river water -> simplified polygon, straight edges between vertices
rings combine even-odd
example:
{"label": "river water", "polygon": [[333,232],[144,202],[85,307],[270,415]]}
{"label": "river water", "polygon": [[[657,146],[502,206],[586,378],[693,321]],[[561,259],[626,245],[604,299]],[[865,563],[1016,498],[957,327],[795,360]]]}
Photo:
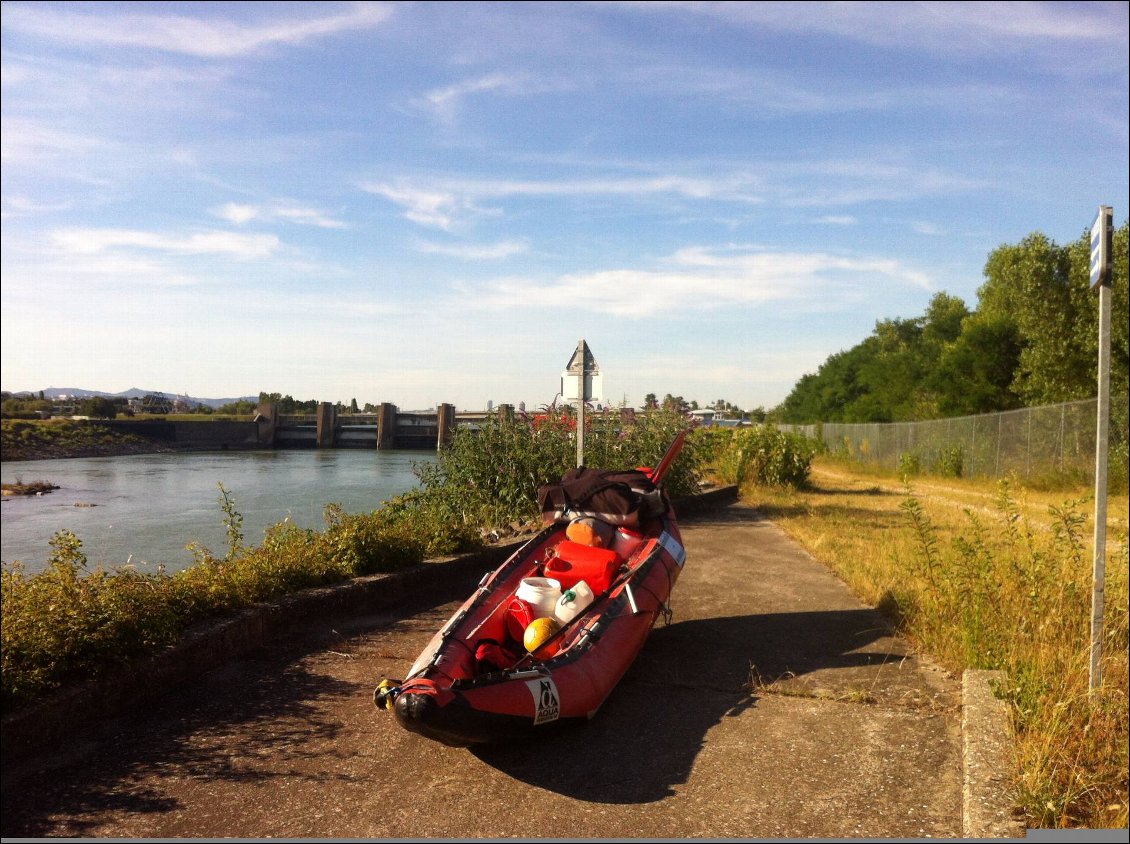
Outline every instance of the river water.
{"label": "river water", "polygon": [[218,484],[222,483],[243,518],[242,530],[246,544],[259,545],[265,529],[287,518],[303,528],[324,529],[323,508],[328,503],[339,503],[347,513],[369,512],[399,493],[420,486],[413,466],[435,460],[432,452],[342,449],[183,453],[12,462],[0,464],[3,483],[46,481],[61,488],[41,496],[5,496],[0,513],[0,558],[7,564],[19,559],[30,573],[44,568],[50,554],[49,539],[59,530],[68,529],[79,537],[92,569],[97,564],[109,566],[129,562],[146,572],[162,562],[169,572],[190,566],[193,557],[184,546],[197,541],[221,557],[229,548]]}

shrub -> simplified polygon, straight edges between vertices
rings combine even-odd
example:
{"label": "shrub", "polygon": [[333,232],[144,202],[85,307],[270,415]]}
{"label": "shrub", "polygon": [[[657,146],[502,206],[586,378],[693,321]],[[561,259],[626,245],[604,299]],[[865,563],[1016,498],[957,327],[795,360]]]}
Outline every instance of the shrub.
{"label": "shrub", "polygon": [[321,539],[320,549],[331,564],[353,576],[357,576],[398,569],[421,562],[425,558],[426,540],[413,531],[413,519],[385,519],[379,512],[355,515],[343,513],[339,505],[328,505],[325,509],[326,529]]}
{"label": "shrub", "polygon": [[760,426],[755,428],[723,429],[712,435],[710,451],[714,456],[712,468],[722,482],[743,485],[747,484],[801,487],[807,483],[813,457],[816,452],[816,442],[800,435],[783,432],[773,426]]}
{"label": "shrub", "polygon": [[964,468],[964,452],[960,444],[940,449],[935,459],[933,472],[944,477],[962,477]]}
{"label": "shrub", "polygon": [[917,477],[921,472],[921,462],[919,454],[905,452],[900,454],[899,458],[898,473],[900,477]]}
{"label": "shrub", "polygon": [[[572,417],[549,412],[533,419],[489,420],[480,430],[458,429],[450,446],[442,451],[437,462],[418,471],[425,492],[408,498],[414,502],[426,501],[439,512],[454,518],[455,524],[495,528],[513,523],[528,524],[541,520],[535,493],[539,486],[556,481],[576,464],[576,441]],[[604,413],[587,420],[585,436],[585,464],[604,469],[627,469],[658,464],[679,432],[690,426],[686,418],[679,413],[661,411],[645,414]],[[673,498],[698,490],[698,446],[695,438],[689,437],[679,458],[671,465],[663,486]]]}
{"label": "shrub", "polygon": [[177,608],[164,588],[165,574],[142,574],[127,566],[108,573],[100,568],[89,572],[79,539],[72,533],[62,530],[50,541],[53,549],[47,570],[28,577],[18,563],[1,571],[3,611],[1,625],[2,699],[5,708],[28,701],[68,681],[98,676],[111,668],[153,648],[174,641],[180,629]]}

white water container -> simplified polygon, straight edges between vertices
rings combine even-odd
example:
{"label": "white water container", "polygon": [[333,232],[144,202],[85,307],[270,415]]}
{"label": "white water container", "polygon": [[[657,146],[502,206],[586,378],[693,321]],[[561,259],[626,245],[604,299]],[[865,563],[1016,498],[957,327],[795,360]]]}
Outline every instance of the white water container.
{"label": "white water container", "polygon": [[529,605],[535,618],[550,617],[554,616],[556,605],[562,595],[560,581],[551,578],[531,577],[522,580],[515,596]]}
{"label": "white water container", "polygon": [[554,615],[561,624],[566,624],[579,614],[585,611],[594,599],[594,593],[585,581],[581,580],[564,592],[556,603]]}

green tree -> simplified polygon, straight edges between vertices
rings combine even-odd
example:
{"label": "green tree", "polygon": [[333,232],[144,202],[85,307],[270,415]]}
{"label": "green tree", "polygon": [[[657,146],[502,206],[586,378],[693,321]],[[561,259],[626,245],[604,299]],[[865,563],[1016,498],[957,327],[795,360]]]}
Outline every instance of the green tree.
{"label": "green tree", "polygon": [[86,399],[79,404],[79,414],[95,418],[101,418],[112,419],[116,417],[118,412],[118,406],[112,399],[104,397],[97,396]]}
{"label": "green tree", "polygon": [[877,354],[860,368],[859,380],[864,389],[862,395],[845,410],[845,421],[874,422],[902,421],[913,418],[918,388],[924,374],[924,363],[921,352],[921,342],[923,327],[921,319],[887,319],[877,323],[874,336],[877,341]]}
{"label": "green tree", "polygon": [[[1088,231],[1070,245],[1061,247],[1038,231],[1023,239],[1019,244],[1002,246],[989,255],[985,269],[985,282],[979,290],[979,315],[1015,320],[1022,348],[1011,389],[1029,406],[1093,397],[1096,391],[1097,333],[1097,297],[1089,286],[1090,240]],[[1112,286],[1112,392],[1125,394],[1127,382],[1127,259],[1128,227],[1126,223],[1115,232]]]}
{"label": "green tree", "polygon": [[1018,365],[1021,348],[1019,331],[1013,319],[976,314],[967,318],[957,339],[945,348],[928,380],[931,388],[938,397],[938,409],[941,416],[963,416],[1012,409],[1020,407],[1020,398],[1010,389]]}
{"label": "green tree", "polygon": [[[877,409],[864,407],[860,401],[868,390],[861,379],[861,371],[876,358],[880,349],[876,337],[870,337],[850,349],[833,354],[813,373],[803,375],[779,408],[781,421],[792,423],[812,423],[822,421],[888,421],[882,418],[868,418],[879,414]],[[849,414],[849,406],[854,408]]]}
{"label": "green tree", "polygon": [[674,396],[668,392],[664,398],[661,406],[664,411],[672,411],[678,413],[686,413],[689,409],[689,405],[682,396]]}
{"label": "green tree", "polygon": [[246,399],[241,399],[221,406],[217,409],[217,413],[224,415],[233,415],[240,416],[253,414],[257,406],[256,402]]}

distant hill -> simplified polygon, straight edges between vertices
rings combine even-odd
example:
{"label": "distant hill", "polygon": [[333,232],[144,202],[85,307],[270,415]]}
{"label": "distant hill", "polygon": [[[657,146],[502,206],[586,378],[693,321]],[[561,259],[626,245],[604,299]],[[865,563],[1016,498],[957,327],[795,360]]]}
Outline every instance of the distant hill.
{"label": "distant hill", "polygon": [[[145,390],[138,388],[131,388],[122,392],[112,393],[82,388],[60,388],[51,387],[41,390],[46,399],[73,398],[83,399],[92,397],[119,398],[141,398],[147,395],[155,395],[172,400],[180,399],[194,405],[204,405],[216,408],[239,401],[258,401],[258,395],[233,398],[201,398],[155,390]],[[40,391],[24,391],[13,395],[30,395],[37,396]]]}

